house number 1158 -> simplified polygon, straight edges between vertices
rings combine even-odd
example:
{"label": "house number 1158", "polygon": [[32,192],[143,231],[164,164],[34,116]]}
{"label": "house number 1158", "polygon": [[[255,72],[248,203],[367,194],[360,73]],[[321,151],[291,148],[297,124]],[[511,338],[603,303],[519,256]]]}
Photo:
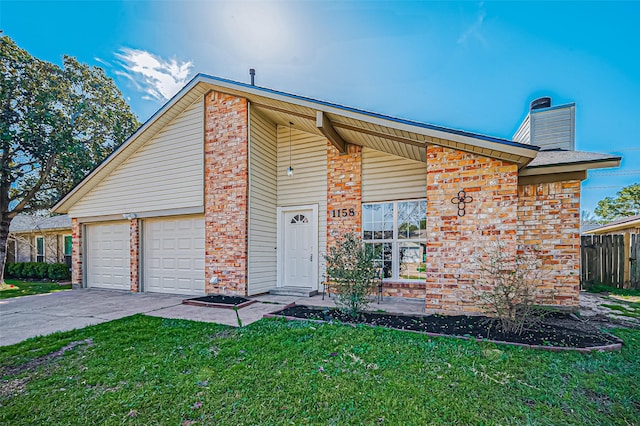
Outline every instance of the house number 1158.
{"label": "house number 1158", "polygon": [[346,217],[351,216],[355,216],[355,209],[353,208],[344,208],[340,209],[337,209],[331,210],[331,217],[334,218]]}

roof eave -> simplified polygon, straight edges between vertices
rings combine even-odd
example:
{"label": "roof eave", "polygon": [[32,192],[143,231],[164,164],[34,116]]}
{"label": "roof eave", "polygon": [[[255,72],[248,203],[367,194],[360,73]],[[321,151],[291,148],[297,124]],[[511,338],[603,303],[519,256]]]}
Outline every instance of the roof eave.
{"label": "roof eave", "polygon": [[606,225],[583,232],[583,234],[600,234],[605,232],[609,232],[623,229],[628,228],[636,228],[640,227],[640,218],[632,221],[620,223],[615,225]]}
{"label": "roof eave", "polygon": [[580,162],[552,164],[539,166],[527,167],[521,170],[519,174],[521,176],[532,176],[548,174],[562,173],[566,173],[580,171],[585,171],[593,169],[619,167],[621,161],[621,157],[613,157],[601,160],[582,161]]}

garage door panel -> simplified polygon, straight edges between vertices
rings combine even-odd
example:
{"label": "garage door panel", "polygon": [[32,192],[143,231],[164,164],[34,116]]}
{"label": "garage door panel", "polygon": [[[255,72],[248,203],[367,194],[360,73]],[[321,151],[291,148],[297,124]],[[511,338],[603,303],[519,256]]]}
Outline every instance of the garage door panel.
{"label": "garage door panel", "polygon": [[168,293],[190,294],[199,295],[204,294],[204,217],[183,218],[172,219],[152,220],[145,223],[143,252],[145,291]]}
{"label": "garage door panel", "polygon": [[100,288],[130,290],[130,262],[129,239],[129,226],[127,222],[117,222],[119,223],[92,224],[86,225],[86,238],[87,252],[86,256],[87,270],[87,286]]}

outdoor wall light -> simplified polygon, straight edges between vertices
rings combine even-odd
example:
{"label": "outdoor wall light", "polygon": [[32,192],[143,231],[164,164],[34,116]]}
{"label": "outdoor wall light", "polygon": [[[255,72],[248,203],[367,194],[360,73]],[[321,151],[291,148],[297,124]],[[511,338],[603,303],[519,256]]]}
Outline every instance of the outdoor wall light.
{"label": "outdoor wall light", "polygon": [[289,121],[289,166],[287,169],[287,176],[292,177],[294,173],[293,171],[292,162],[292,127],[293,123]]}
{"label": "outdoor wall light", "polygon": [[131,220],[136,218],[139,216],[135,213],[126,213],[122,215],[124,219]]}

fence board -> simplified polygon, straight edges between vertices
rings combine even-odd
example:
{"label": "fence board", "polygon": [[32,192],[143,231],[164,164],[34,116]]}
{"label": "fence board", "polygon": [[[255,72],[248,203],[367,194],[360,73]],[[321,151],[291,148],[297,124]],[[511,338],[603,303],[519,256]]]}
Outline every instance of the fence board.
{"label": "fence board", "polygon": [[624,279],[625,269],[630,267],[631,274],[630,283],[632,288],[640,288],[640,237],[637,233],[631,236],[630,263],[625,257],[625,248],[624,235],[589,235],[581,237],[581,282],[586,283],[600,283],[620,288],[625,285]]}

